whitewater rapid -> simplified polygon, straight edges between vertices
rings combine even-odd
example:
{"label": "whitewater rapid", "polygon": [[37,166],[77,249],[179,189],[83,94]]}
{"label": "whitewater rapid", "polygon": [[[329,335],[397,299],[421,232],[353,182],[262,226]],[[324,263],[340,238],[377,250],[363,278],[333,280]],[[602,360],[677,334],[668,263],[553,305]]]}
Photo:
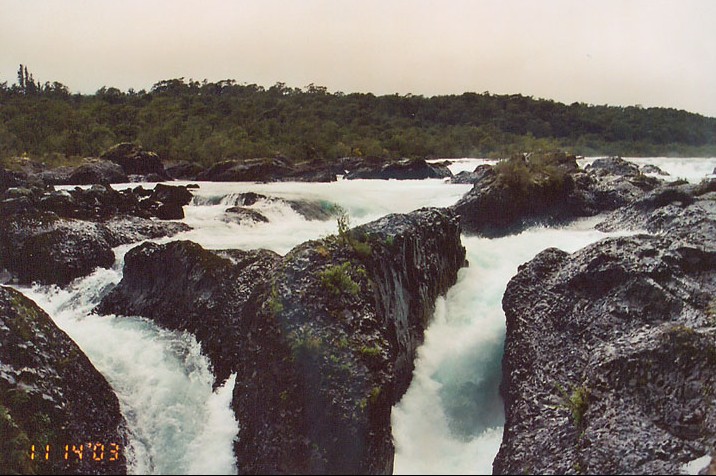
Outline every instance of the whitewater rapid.
{"label": "whitewater rapid", "polygon": [[[462,236],[470,266],[460,271],[457,284],[437,302],[435,316],[425,335],[425,343],[419,348],[413,382],[402,400],[394,407],[392,416],[396,473],[489,474],[501,440],[504,417],[498,390],[505,329],[501,300],[506,285],[519,266],[547,247],[555,246],[572,252],[605,236],[592,228],[598,219],[583,220],[563,228],[535,228],[511,237],[488,239]],[[101,269],[63,289],[45,286],[17,288],[37,302],[73,338],[114,388],[130,430],[129,469],[132,474],[236,474],[232,444],[241,428],[230,409],[234,377],[214,392],[209,364],[192,335],[161,329],[148,320],[136,317],[97,316],[90,312],[103,296],[121,280],[123,256],[135,244],[115,249],[117,259],[113,269]],[[419,181],[343,180],[332,183],[200,183],[193,202],[185,208],[185,222],[194,228],[162,242],[178,239],[192,240],[209,249],[269,249],[283,254],[302,242],[336,233],[336,221],[307,221],[282,201],[262,200],[251,206],[269,219],[269,223],[235,224],[221,220],[227,207],[235,205],[237,193],[254,192],[287,200],[304,199],[336,204],[346,210],[353,226],[371,221],[390,213],[402,213],[428,206],[444,207],[455,203],[472,186],[454,185],[436,179]],[[658,166],[675,177],[697,182],[716,167],[716,159],[638,159]],[[450,166],[454,174],[494,160],[463,158]]]}

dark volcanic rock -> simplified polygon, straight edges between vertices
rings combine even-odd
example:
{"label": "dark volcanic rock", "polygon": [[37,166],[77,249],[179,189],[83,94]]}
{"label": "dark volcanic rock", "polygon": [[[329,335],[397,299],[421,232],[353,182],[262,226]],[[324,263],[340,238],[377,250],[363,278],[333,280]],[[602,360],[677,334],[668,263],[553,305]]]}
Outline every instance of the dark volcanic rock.
{"label": "dark volcanic rock", "polygon": [[127,253],[123,280],[101,303],[97,312],[145,315],[170,328],[185,329],[195,333],[212,362],[218,382],[235,372],[237,376],[232,405],[242,426],[235,450],[241,473],[390,473],[394,454],[390,429],[390,410],[406,390],[411,378],[415,353],[433,309],[436,297],[455,283],[458,269],[464,264],[465,250],[460,244],[460,230],[455,215],[445,210],[425,209],[405,215],[392,215],[353,230],[344,236],[304,243],[282,257],[268,251],[209,251],[189,242],[142,245]]}
{"label": "dark volcanic rock", "polygon": [[100,160],[81,165],[72,171],[64,182],[55,183],[55,184],[76,185],[109,184],[112,183],[125,183],[129,182],[127,175],[120,165],[108,160]]}
{"label": "dark volcanic rock", "polygon": [[[570,474],[679,474],[683,464],[711,452],[716,444],[716,414],[712,411],[716,376],[716,246],[713,214],[692,222],[689,216],[676,212],[671,224],[679,223],[681,234],[664,236],[641,235],[603,240],[571,255],[549,248],[522,267],[509,284],[502,303],[508,321],[501,390],[505,401],[506,421],[502,446],[493,466],[495,474]],[[651,196],[649,202],[671,201],[671,192]],[[698,228],[710,227],[710,234],[692,233],[692,225]]]}
{"label": "dark volcanic rock", "polygon": [[108,160],[120,165],[126,175],[142,175],[155,174],[165,180],[170,178],[165,169],[159,157],[156,153],[144,150],[141,146],[130,143],[120,143],[109,149],[100,155],[100,159]]}
{"label": "dark volcanic rock", "polygon": [[450,183],[457,184],[474,184],[481,181],[486,179],[486,177],[490,175],[494,175],[494,171],[493,167],[487,164],[482,164],[484,165],[477,166],[474,171],[470,172],[466,171],[461,172],[453,176]]}
{"label": "dark volcanic rock", "polygon": [[108,268],[114,263],[114,255],[105,235],[103,227],[96,223],[77,220],[69,220],[61,219],[50,213],[28,215],[18,215],[0,224],[0,268],[4,268],[17,277],[19,283],[30,283],[37,280],[42,283],[64,285],[78,277],[88,274],[98,266]]}
{"label": "dark volcanic rock", "polygon": [[604,221],[597,225],[597,229],[604,231],[613,231],[621,229],[634,230],[644,230],[654,233],[664,233],[673,236],[683,236],[695,241],[702,239],[706,242],[712,241],[716,228],[714,224],[716,217],[716,180],[710,179],[697,185],[687,184],[674,185],[670,184],[660,187],[645,195],[640,199],[612,213]]}
{"label": "dark volcanic rock", "polygon": [[0,168],[0,194],[9,188],[16,187],[20,186],[23,182],[22,178],[18,176],[19,174]]}
{"label": "dark volcanic rock", "polygon": [[475,186],[452,207],[460,215],[462,225],[466,232],[492,237],[519,232],[533,225],[552,225],[565,223],[578,217],[592,216],[602,212],[614,210],[635,200],[657,187],[662,182],[658,179],[640,174],[637,167],[620,159],[600,159],[586,172],[578,170],[576,157],[561,153],[516,156],[501,162],[494,167],[484,166],[475,171]]}
{"label": "dark volcanic rock", "polygon": [[248,222],[251,223],[265,223],[269,221],[264,215],[254,210],[244,207],[230,207],[225,212],[223,220],[225,221],[239,224]]}
{"label": "dark volcanic rock", "polygon": [[36,282],[64,285],[81,276],[87,275],[97,267],[110,267],[114,262],[113,247],[139,240],[173,235],[190,228],[185,224],[153,221],[150,217],[183,218],[182,204],[192,195],[184,188],[163,186],[150,192],[152,197],[140,203],[135,190],[114,191],[110,186],[96,185],[91,188],[51,192],[14,188],[6,191],[0,204],[0,211],[4,219],[0,223],[0,271],[5,269],[20,283]]}
{"label": "dark volcanic rock", "polygon": [[289,181],[312,182],[333,182],[337,180],[337,175],[345,173],[342,167],[339,163],[318,160],[297,163],[293,165],[293,169],[283,180]]}
{"label": "dark volcanic rock", "polygon": [[266,158],[264,159],[253,159],[244,161],[232,160],[228,160],[217,163],[206,170],[197,175],[196,179],[203,181],[219,181],[217,182],[247,181],[266,182],[278,180],[289,174],[292,170],[286,160],[277,158],[273,159]]}
{"label": "dark volcanic rock", "polygon": [[349,171],[345,178],[348,179],[394,179],[401,180],[435,178],[445,178],[452,177],[450,170],[444,164],[429,164],[423,159],[406,159],[395,162],[381,163],[362,162],[357,168]]}
{"label": "dark volcanic rock", "polygon": [[[117,398],[107,381],[94,367],[76,344],[33,302],[14,289],[0,286],[0,407],[0,468],[4,474],[126,474],[126,457],[127,434]],[[76,453],[70,451],[68,459],[64,460],[65,444],[84,453],[81,461]],[[45,460],[45,445],[50,445],[49,455]],[[30,457],[33,444],[36,450],[34,459]]]}
{"label": "dark volcanic rock", "polygon": [[640,172],[644,174],[656,174],[662,176],[668,176],[669,174],[658,167],[652,164],[645,164],[647,165],[643,165],[640,169]]}
{"label": "dark volcanic rock", "polygon": [[325,221],[333,218],[340,214],[341,210],[336,204],[322,200],[284,200],[294,211],[309,221]]}
{"label": "dark volcanic rock", "polygon": [[631,176],[635,176],[640,174],[639,167],[635,164],[624,160],[619,157],[610,157],[608,158],[598,159],[586,167],[586,170],[594,172],[598,175]]}
{"label": "dark volcanic rock", "polygon": [[474,187],[452,207],[460,216],[462,225],[466,232],[477,233],[487,236],[499,236],[520,231],[532,225],[541,223],[553,224],[579,216],[580,210],[579,204],[569,200],[576,186],[570,173],[576,166],[576,157],[565,154],[545,157],[543,162],[534,157],[515,156],[490,169],[481,169],[479,178]]}
{"label": "dark volcanic rock", "polygon": [[165,168],[169,176],[175,179],[190,180],[194,180],[206,169],[199,164],[183,161],[169,167]]}

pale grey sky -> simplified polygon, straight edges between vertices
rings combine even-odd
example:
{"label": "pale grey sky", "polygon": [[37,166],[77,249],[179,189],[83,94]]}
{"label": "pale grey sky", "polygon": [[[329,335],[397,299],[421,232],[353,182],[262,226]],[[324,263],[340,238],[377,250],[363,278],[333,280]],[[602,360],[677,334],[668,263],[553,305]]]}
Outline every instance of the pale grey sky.
{"label": "pale grey sky", "polygon": [[0,0],[0,81],[15,82],[18,65],[25,63],[38,81],[60,81],[76,92],[92,93],[103,85],[146,90],[160,80],[181,77],[214,81],[227,78],[268,87],[279,81],[298,88],[313,83],[335,91],[436,95],[487,91],[499,94],[519,93],[570,103],[575,101],[597,104],[675,107],[716,117],[716,0],[206,0]]}

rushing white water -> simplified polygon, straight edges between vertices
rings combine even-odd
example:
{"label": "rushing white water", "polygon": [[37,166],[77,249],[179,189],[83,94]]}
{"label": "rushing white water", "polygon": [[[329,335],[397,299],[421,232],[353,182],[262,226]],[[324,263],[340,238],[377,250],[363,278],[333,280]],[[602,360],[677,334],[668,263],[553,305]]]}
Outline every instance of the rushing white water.
{"label": "rushing white water", "polygon": [[98,269],[92,275],[76,281],[66,289],[43,286],[19,289],[42,307],[54,320],[84,351],[96,367],[108,380],[119,398],[121,409],[130,430],[130,447],[125,449],[131,474],[232,474],[235,470],[232,442],[239,428],[229,407],[234,376],[216,392],[212,391],[213,376],[209,370],[209,363],[192,335],[162,329],[146,319],[94,315],[90,312],[105,292],[119,281],[122,258],[128,247],[117,250],[120,258],[113,269]]}
{"label": "rushing white water", "polygon": [[504,414],[498,390],[506,321],[500,304],[507,282],[517,271],[517,267],[547,247],[557,247],[570,253],[607,235],[593,229],[597,219],[578,221],[567,228],[533,228],[520,234],[497,239],[463,237],[470,266],[460,271],[457,283],[438,304],[434,320],[426,332],[424,345],[419,349],[413,383],[400,403],[394,409],[392,417],[393,433],[396,446],[395,474],[491,474],[493,461],[501,442]]}
{"label": "rushing white water", "polygon": [[[396,448],[395,471],[401,473],[489,473],[500,443],[504,418],[498,390],[505,329],[501,300],[506,284],[518,267],[544,248],[555,246],[571,252],[605,236],[592,228],[595,220],[585,220],[561,229],[532,229],[515,236],[498,239],[463,237],[471,267],[460,270],[458,282],[437,304],[436,313],[418,353],[413,382],[400,403],[394,408],[392,420]],[[193,336],[161,329],[146,319],[91,315],[91,309],[120,278],[123,256],[133,245],[115,249],[118,258],[114,269],[100,270],[62,290],[52,287],[20,288],[24,293],[39,303],[79,345],[114,387],[131,431],[131,472],[138,474],[228,474],[236,472],[231,445],[239,429],[229,406],[234,380],[214,392],[211,388],[212,376]],[[250,207],[269,217],[269,223],[234,224],[221,220],[238,193],[253,192],[286,199],[318,200],[339,205],[348,212],[355,226],[394,212],[407,212],[426,206],[446,206],[456,202],[472,186],[448,184],[440,180],[404,181],[358,180],[329,183],[199,183],[194,204],[185,207],[185,222],[195,228],[171,239],[190,239],[210,249],[238,248],[242,249],[267,248],[283,254],[299,243],[336,232],[336,221],[307,221],[282,202],[261,200]],[[651,163],[672,174],[696,182],[714,169],[716,159],[640,159],[636,162]],[[453,173],[494,162],[486,159],[461,159],[450,166]]]}

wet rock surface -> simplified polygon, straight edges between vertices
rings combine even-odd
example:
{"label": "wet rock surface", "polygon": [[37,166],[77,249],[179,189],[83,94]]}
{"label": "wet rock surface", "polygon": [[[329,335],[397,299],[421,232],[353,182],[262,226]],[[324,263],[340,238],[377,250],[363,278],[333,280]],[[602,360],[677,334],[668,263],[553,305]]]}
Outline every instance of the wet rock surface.
{"label": "wet rock surface", "polygon": [[678,474],[685,463],[711,453],[716,443],[716,417],[713,412],[716,366],[716,211],[711,182],[698,185],[662,186],[614,213],[600,226],[604,229],[643,229],[655,234],[605,239],[572,254],[548,248],[522,267],[508,285],[502,304],[508,321],[501,390],[505,401],[506,421],[503,442],[494,464],[494,473]]}
{"label": "wet rock surface", "polygon": [[391,473],[394,453],[390,429],[390,410],[406,390],[412,376],[414,356],[434,307],[434,300],[454,283],[465,258],[456,217],[447,210],[425,209],[405,215],[391,215],[338,236],[301,244],[283,257],[267,251],[209,251],[189,242],[141,245],[127,253],[123,281],[101,302],[97,312],[145,315],[165,326],[193,331],[212,362],[218,383],[234,372],[237,376],[232,406],[242,426],[234,452],[242,473]]}
{"label": "wet rock surface", "polygon": [[184,187],[172,187],[159,184],[154,190],[141,189],[117,191],[106,185],[95,185],[91,188],[56,191],[45,191],[35,188],[10,188],[5,191],[0,202],[0,213],[3,217],[0,227],[0,268],[7,271],[3,279],[28,284],[35,281],[45,284],[67,284],[76,278],[88,274],[97,267],[110,267],[114,262],[113,247],[145,239],[172,235],[190,229],[186,224],[160,220],[184,218],[182,207],[191,200],[191,193]]}
{"label": "wet rock surface", "polygon": [[144,176],[151,175],[162,180],[170,180],[171,178],[167,173],[162,162],[159,157],[155,152],[147,151],[137,144],[129,143],[121,143],[112,147],[100,155],[100,159],[106,160],[115,163],[119,165],[126,175],[135,175]]}
{"label": "wet rock surface", "polygon": [[552,226],[566,223],[579,217],[591,216],[627,205],[663,183],[659,179],[641,174],[637,166],[618,158],[598,159],[584,170],[578,168],[575,156],[562,153],[532,154],[511,157],[493,167],[488,165],[479,167],[469,176],[465,176],[459,180],[474,181],[475,186],[452,207],[460,215],[462,225],[467,233],[491,237],[498,237],[520,232],[531,226],[538,225]]}
{"label": "wet rock surface", "polygon": [[361,161],[354,164],[348,164],[349,170],[345,177],[347,179],[379,179],[386,180],[390,179],[403,180],[409,180],[433,178],[449,178],[453,175],[445,164],[429,164],[423,159],[404,159],[387,163],[383,162],[373,163],[370,161]]}
{"label": "wet rock surface", "polygon": [[[0,285],[0,460],[2,472],[8,474],[126,474],[126,457],[127,434],[117,398],[107,381],[94,367],[76,344],[32,301],[13,289]],[[69,448],[68,458],[64,458],[66,444]],[[32,444],[35,448],[34,459],[32,449]]]}

